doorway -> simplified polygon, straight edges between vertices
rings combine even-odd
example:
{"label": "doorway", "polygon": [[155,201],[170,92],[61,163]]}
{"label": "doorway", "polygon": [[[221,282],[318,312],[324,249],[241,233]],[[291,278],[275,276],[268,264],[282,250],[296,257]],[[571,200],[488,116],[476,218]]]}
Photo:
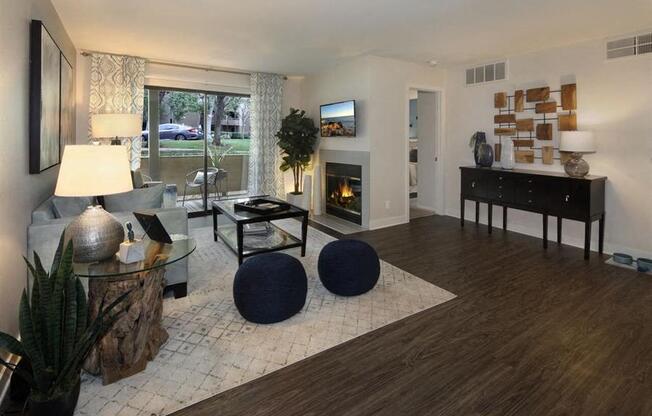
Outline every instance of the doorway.
{"label": "doorway", "polygon": [[418,89],[409,89],[409,108],[408,145],[407,161],[408,165],[408,197],[409,217],[410,221],[414,219],[434,215],[437,207],[436,195],[439,145],[438,140],[440,128],[439,130],[440,93],[436,91],[429,91]]}

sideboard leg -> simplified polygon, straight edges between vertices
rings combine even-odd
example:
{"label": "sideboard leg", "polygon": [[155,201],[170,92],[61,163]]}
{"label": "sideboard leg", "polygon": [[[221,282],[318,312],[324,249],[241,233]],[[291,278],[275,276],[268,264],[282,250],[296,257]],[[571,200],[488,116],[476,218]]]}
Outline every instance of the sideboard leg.
{"label": "sideboard leg", "polygon": [[493,205],[494,204],[490,203],[488,205],[488,233],[491,234],[492,232],[492,211]]}
{"label": "sideboard leg", "polygon": [[479,224],[479,217],[480,205],[479,201],[475,201],[475,219],[476,225]]}
{"label": "sideboard leg", "polygon": [[547,214],[543,214],[543,248],[546,249],[548,248],[548,216]]}
{"label": "sideboard leg", "polygon": [[560,244],[561,244],[562,240],[562,217],[558,216],[557,219],[557,243]]}
{"label": "sideboard leg", "polygon": [[600,218],[599,223],[599,254],[603,254],[604,240],[605,218],[605,214],[603,213]]}
{"label": "sideboard leg", "polygon": [[592,223],[591,220],[589,220],[585,222],[585,236],[584,255],[584,259],[588,260],[590,255],[591,230]]}
{"label": "sideboard leg", "polygon": [[507,231],[507,207],[505,206],[503,206],[503,230]]}
{"label": "sideboard leg", "polygon": [[464,197],[461,197],[460,200],[460,223],[461,227],[464,227],[465,215],[465,201]]}

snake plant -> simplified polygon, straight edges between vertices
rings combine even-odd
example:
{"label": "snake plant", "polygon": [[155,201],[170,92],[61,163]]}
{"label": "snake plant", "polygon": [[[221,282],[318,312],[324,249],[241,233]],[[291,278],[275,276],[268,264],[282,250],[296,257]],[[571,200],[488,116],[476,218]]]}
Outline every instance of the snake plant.
{"label": "snake plant", "polygon": [[71,241],[64,246],[64,236],[62,235],[49,273],[45,270],[37,253],[34,253],[34,265],[25,259],[28,268],[33,277],[31,300],[26,288],[22,294],[19,310],[19,326],[21,337],[20,341],[8,334],[0,332],[0,348],[27,360],[31,364],[32,372],[27,372],[1,359],[0,363],[15,373],[31,386],[31,400],[42,402],[58,398],[72,391],[78,382],[81,368],[86,357],[99,337],[105,333],[123,313],[115,309],[131,292],[127,292],[105,307],[103,300],[97,316],[92,322],[88,322],[88,308],[85,291],[78,277],[74,275],[72,266],[73,246]]}

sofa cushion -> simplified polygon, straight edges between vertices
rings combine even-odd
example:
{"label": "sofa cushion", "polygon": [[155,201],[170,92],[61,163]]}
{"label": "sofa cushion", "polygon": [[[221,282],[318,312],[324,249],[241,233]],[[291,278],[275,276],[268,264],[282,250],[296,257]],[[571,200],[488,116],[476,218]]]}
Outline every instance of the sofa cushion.
{"label": "sofa cushion", "polygon": [[56,218],[64,218],[75,217],[81,214],[88,206],[93,204],[93,197],[58,197],[56,196],[52,198],[52,208]]}
{"label": "sofa cushion", "polygon": [[104,201],[105,209],[109,212],[132,212],[136,210],[144,209],[161,208],[163,204],[163,196],[165,189],[164,184],[158,184],[151,187],[142,188],[123,193],[105,196]]}

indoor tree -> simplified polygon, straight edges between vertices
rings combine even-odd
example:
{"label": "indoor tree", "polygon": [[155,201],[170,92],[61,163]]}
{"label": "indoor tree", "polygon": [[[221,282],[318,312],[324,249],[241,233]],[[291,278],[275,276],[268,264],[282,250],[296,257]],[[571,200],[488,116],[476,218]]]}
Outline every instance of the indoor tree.
{"label": "indoor tree", "polygon": [[313,153],[317,137],[316,135],[319,130],[314,124],[313,120],[305,116],[305,111],[291,108],[290,113],[282,121],[280,130],[275,135],[278,139],[278,146],[281,148],[282,162],[280,169],[284,172],[292,168],[294,184],[294,190],[292,194],[297,195],[302,194],[302,179],[304,170],[310,165],[311,156]]}

